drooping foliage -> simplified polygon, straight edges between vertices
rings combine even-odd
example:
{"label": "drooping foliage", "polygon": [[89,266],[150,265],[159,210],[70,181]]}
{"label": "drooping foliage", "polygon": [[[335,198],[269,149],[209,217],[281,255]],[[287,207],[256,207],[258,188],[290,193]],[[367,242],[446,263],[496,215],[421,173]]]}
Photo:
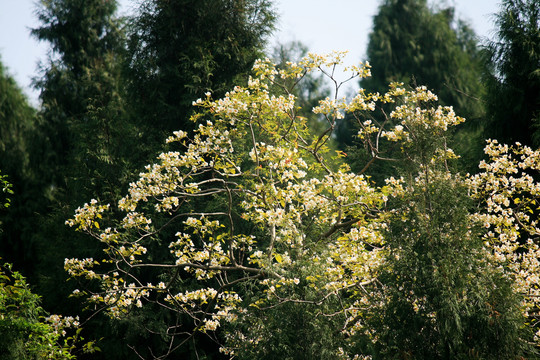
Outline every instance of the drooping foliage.
{"label": "drooping foliage", "polygon": [[[387,226],[383,234],[388,252],[385,265],[378,279],[385,285],[374,297],[374,309],[367,313],[364,321],[371,325],[379,340],[375,345],[377,355],[381,358],[428,358],[432,359],[483,358],[489,359],[510,358],[528,351],[527,344],[518,340],[527,336],[524,330],[525,317],[520,312],[519,298],[512,295],[512,274],[506,274],[488,261],[493,250],[484,243],[482,226],[486,224],[474,214],[477,205],[468,194],[467,178],[448,171],[450,160],[456,156],[446,145],[450,134],[443,130],[425,129],[420,121],[415,127],[409,119],[406,123],[413,141],[400,149],[407,155],[398,168],[403,180],[403,192],[391,202],[392,209],[386,221]],[[419,102],[415,112],[405,115],[411,118],[432,117]],[[431,126],[438,127],[436,120]]]}
{"label": "drooping foliage", "polygon": [[379,337],[375,351],[384,359],[421,358],[439,359],[476,358],[494,359],[501,358],[515,358],[516,354],[522,354],[527,345],[517,340],[522,337],[525,318],[519,312],[520,304],[512,293],[509,279],[485,260],[488,254],[482,243],[478,224],[471,223],[469,202],[464,182],[432,169],[416,178],[416,186],[406,186],[407,193],[397,204],[396,212],[388,219],[388,231],[385,235],[389,252],[387,266],[380,276],[380,281],[387,285],[379,296],[380,306],[367,317]]}

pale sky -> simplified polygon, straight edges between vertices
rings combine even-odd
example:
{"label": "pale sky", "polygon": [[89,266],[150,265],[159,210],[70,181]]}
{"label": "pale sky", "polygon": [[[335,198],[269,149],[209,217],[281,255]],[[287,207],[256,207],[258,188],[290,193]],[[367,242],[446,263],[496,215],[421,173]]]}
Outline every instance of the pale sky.
{"label": "pale sky", "polygon": [[[377,11],[380,0],[274,0],[279,19],[278,30],[270,41],[270,45],[279,42],[283,43],[294,40],[301,41],[313,52],[328,53],[334,50],[348,50],[347,63],[356,63],[364,59],[367,40],[372,24],[372,18]],[[38,94],[30,89],[31,79],[36,74],[38,61],[46,59],[47,45],[30,38],[28,29],[38,25],[34,12],[35,0],[0,0],[0,59],[35,105]],[[468,21],[481,38],[492,37],[494,30],[492,15],[498,11],[499,0],[449,0],[445,2],[454,6],[459,17]],[[129,0],[121,0],[122,8],[125,12],[133,2]]]}

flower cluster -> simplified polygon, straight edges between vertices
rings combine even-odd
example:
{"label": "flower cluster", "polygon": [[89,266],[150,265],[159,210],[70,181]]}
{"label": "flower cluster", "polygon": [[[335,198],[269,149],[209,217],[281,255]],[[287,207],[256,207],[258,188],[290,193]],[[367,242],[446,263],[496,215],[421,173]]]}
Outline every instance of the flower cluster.
{"label": "flower cluster", "polygon": [[78,328],[80,324],[78,316],[74,317],[70,316],[65,317],[61,315],[57,315],[53,314],[45,318],[45,322],[51,324],[54,334],[61,334],[62,336],[66,336],[66,329],[73,328]]}
{"label": "flower cluster", "polygon": [[[452,107],[434,106],[431,105],[439,99],[423,85],[411,90],[406,90],[401,83],[392,83],[386,93],[382,96],[378,93],[368,93],[362,88],[347,106],[341,106],[345,111],[353,114],[358,120],[359,130],[357,134],[358,138],[370,144],[374,153],[379,153],[379,139],[383,138],[391,142],[414,143],[423,138],[431,138],[442,137],[449,128],[460,124],[465,120],[456,115]],[[384,113],[385,121],[380,123],[372,119],[362,120],[355,114],[365,112],[375,112],[378,107],[378,105],[394,103],[398,104],[388,116]],[[447,149],[443,149],[443,155]],[[452,158],[447,156],[441,158]]]}
{"label": "flower cluster", "polygon": [[108,209],[110,205],[98,205],[98,201],[96,199],[92,199],[89,204],[85,203],[83,207],[79,207],[76,211],[74,219],[67,220],[65,224],[71,227],[78,225],[78,230],[87,231],[91,230],[93,228],[99,228],[99,224],[98,220],[102,218],[102,213]]}

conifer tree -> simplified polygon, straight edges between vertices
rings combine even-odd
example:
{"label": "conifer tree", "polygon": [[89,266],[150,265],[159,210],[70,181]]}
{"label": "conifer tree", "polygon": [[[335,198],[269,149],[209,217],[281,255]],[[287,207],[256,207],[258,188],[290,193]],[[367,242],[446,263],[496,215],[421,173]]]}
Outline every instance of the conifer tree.
{"label": "conifer tree", "polygon": [[441,104],[452,105],[456,111],[470,121],[482,114],[482,106],[476,99],[482,92],[480,58],[474,32],[467,23],[455,18],[455,9],[451,7],[443,8],[430,8],[425,0],[385,0],[373,20],[373,28],[370,34],[367,52],[367,60],[374,64],[381,64],[372,70],[372,77],[363,79],[360,86],[370,91],[384,92],[387,84],[393,81],[402,82],[409,86],[424,85],[438,94]]}
{"label": "conifer tree", "polygon": [[32,35],[39,40],[48,42],[51,46],[51,55],[47,63],[42,66],[42,74],[35,85],[40,91],[42,105],[43,131],[51,146],[47,160],[51,185],[60,190],[58,196],[73,204],[81,200],[88,191],[95,191],[97,186],[103,187],[97,192],[102,196],[111,190],[113,183],[121,182],[124,149],[130,145],[128,139],[130,134],[125,121],[120,69],[124,40],[120,20],[115,17],[116,1],[43,0],[37,14],[42,26],[32,30]]}
{"label": "conifer tree", "polygon": [[[266,38],[273,28],[274,18],[270,0],[179,0],[175,1],[157,0],[140,2],[135,16],[129,20],[129,34],[127,76],[129,80],[130,108],[134,109],[133,116],[141,120],[145,127],[145,136],[152,144],[159,144],[173,131],[181,129],[186,131],[195,128],[189,120],[192,109],[192,102],[210,92],[220,97],[241,79],[245,80],[255,60],[262,57]],[[154,145],[153,152],[159,151],[159,147]]]}
{"label": "conifer tree", "polygon": [[[100,0],[44,0],[39,3],[36,12],[40,25],[31,31],[34,37],[49,44],[51,48],[47,61],[41,65],[40,74],[34,84],[40,92],[41,107],[39,115],[41,120],[39,130],[44,143],[41,149],[36,149],[35,156],[39,158],[43,169],[41,176],[46,186],[38,198],[39,208],[29,221],[34,228],[33,234],[23,240],[34,245],[36,252],[33,262],[33,276],[29,279],[43,298],[43,307],[54,313],[82,314],[80,310],[69,298],[74,286],[67,281],[60,265],[69,252],[75,252],[90,257],[100,249],[79,238],[73,237],[66,228],[65,220],[69,213],[86,202],[89,195],[107,201],[115,201],[119,196],[119,189],[126,186],[130,175],[140,164],[138,157],[143,155],[132,151],[138,139],[138,132],[125,114],[124,97],[124,87],[121,75],[122,61],[125,44],[122,21],[116,16],[117,2]],[[110,339],[111,326],[104,326],[106,319],[100,318],[85,325],[85,337],[96,340],[104,336]],[[120,339],[115,338],[112,345],[103,347],[108,356],[116,357],[121,355]]]}

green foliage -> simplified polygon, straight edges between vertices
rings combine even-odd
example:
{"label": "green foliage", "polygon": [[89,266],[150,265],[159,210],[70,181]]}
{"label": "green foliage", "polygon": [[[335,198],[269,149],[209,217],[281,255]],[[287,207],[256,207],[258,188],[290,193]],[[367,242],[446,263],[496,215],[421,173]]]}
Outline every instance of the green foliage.
{"label": "green foliage", "polygon": [[[329,300],[322,305],[316,300],[310,303],[307,296],[281,304],[275,307],[262,308],[249,314],[242,320],[244,324],[243,328],[226,328],[224,336],[229,339],[228,345],[236,345],[235,354],[238,359],[253,359],[270,360],[278,357],[285,360],[336,359],[340,347],[345,346],[345,341],[340,329],[345,319],[342,314],[337,315],[332,313],[338,306],[337,299]],[[255,344],[237,339],[233,339],[236,331],[246,335],[250,339],[259,339]]]}
{"label": "green foliage", "polygon": [[3,228],[0,235],[0,256],[18,265],[22,269],[27,269],[32,260],[32,246],[27,241],[22,241],[23,233],[31,234],[33,229],[25,225],[25,221],[37,210],[34,199],[41,195],[39,171],[35,168],[38,163],[34,151],[43,141],[38,138],[40,134],[37,130],[38,121],[35,110],[30,106],[27,99],[6,68],[0,62],[0,168],[5,175],[1,175],[3,179],[9,178],[10,187],[1,186],[3,195],[12,190],[17,196],[10,200],[10,207],[0,206],[0,217],[2,218]]}
{"label": "green foliage", "polygon": [[[270,360],[278,357],[285,360],[338,359],[339,349],[348,346],[345,334],[346,313],[339,311],[344,301],[340,294],[328,294],[322,289],[326,283],[325,266],[307,256],[295,260],[293,274],[303,280],[293,288],[285,288],[278,297],[261,298],[261,293],[266,291],[264,287],[249,285],[244,287],[240,292],[246,302],[256,302],[237,321],[224,325],[222,337],[229,348],[233,348],[235,357],[246,360],[253,359]],[[317,255],[324,254],[323,249],[312,252]]]}
{"label": "green foliage", "polygon": [[0,62],[0,167],[11,176],[17,179],[28,175],[29,159],[28,148],[29,144],[28,133],[32,131],[35,119],[35,110],[29,105],[27,100],[13,78],[9,74],[6,68]]}
{"label": "green foliage", "polygon": [[[7,179],[7,175],[2,175],[0,171],[0,187],[2,190],[2,196],[0,199],[0,210],[3,209],[7,208],[10,206],[11,202],[9,195],[14,193],[13,192],[11,183],[9,183]],[[1,225],[2,225],[2,221],[0,221],[0,234],[3,231]]]}
{"label": "green foliage", "polygon": [[497,38],[487,45],[487,67],[486,81],[488,88],[485,99],[487,106],[486,136],[495,138],[504,143],[512,143],[517,142],[536,147],[540,144],[540,9],[536,0],[503,0],[499,12],[496,16]]}
{"label": "green foliage", "polygon": [[28,103],[26,97],[0,61],[0,168],[8,175],[12,178],[12,183],[16,182],[15,186],[19,186],[21,181],[30,176],[30,160],[29,149],[32,135],[35,125],[35,111]]}

